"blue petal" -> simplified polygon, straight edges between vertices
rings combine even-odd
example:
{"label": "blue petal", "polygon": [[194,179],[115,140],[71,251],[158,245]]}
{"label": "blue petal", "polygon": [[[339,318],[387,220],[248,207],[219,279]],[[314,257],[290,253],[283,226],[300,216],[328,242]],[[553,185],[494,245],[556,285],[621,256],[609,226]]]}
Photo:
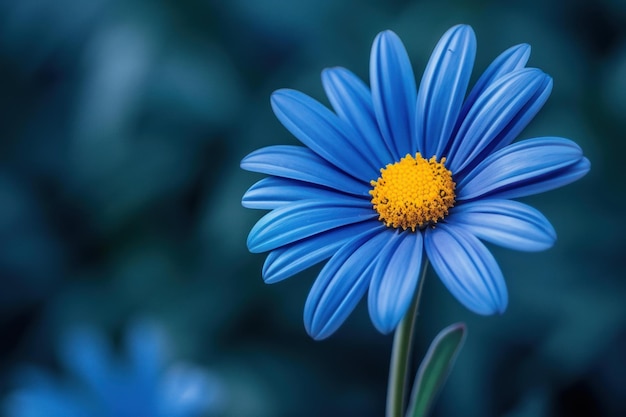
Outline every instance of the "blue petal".
{"label": "blue petal", "polygon": [[425,247],[427,255],[434,269],[444,284],[456,299],[473,312],[485,315],[504,312],[508,303],[507,289],[500,269],[492,254],[476,237],[459,227],[452,227],[445,224],[439,224],[434,229],[426,229],[425,238]]}
{"label": "blue petal", "polygon": [[500,199],[482,199],[477,201],[466,203],[452,208],[447,221],[455,226],[461,226],[479,238],[498,245],[512,249],[524,251],[538,251],[550,248],[556,240],[556,232],[548,220],[537,210],[525,204],[516,201]]}
{"label": "blue petal", "polygon": [[321,200],[329,198],[335,198],[342,195],[336,191],[300,181],[287,179],[278,177],[268,177],[259,181],[247,190],[242,199],[242,205],[247,208],[258,209],[265,209],[270,210],[284,206],[295,201],[307,199],[317,199]]}
{"label": "blue petal", "polygon": [[474,61],[476,49],[476,41],[474,33],[470,26],[464,25],[457,25],[448,30],[439,41],[432,54],[423,76],[417,98],[416,119],[417,148],[426,159],[434,155],[441,157],[451,136],[461,109],[469,81]]}
{"label": "blue petal", "polygon": [[20,389],[8,395],[4,400],[3,408],[4,414],[8,417],[81,417],[93,415],[93,406],[82,396],[78,392],[70,390],[64,387],[48,387],[37,386]]}
{"label": "blue petal", "polygon": [[370,90],[356,75],[344,68],[332,68],[322,71],[322,82],[329,100],[339,117],[349,123],[359,135],[359,142],[355,143],[358,148],[362,148],[363,153],[379,167],[383,167],[395,160],[381,135],[376,119]]}
{"label": "blue petal", "polygon": [[176,363],[168,368],[160,378],[158,390],[155,394],[154,403],[158,410],[158,417],[189,417],[207,415],[220,406],[223,399],[224,389],[222,382],[214,375],[200,368],[184,363]]}
{"label": "blue petal", "polygon": [[577,180],[586,175],[590,168],[590,162],[587,158],[583,157],[576,163],[556,172],[551,172],[541,178],[534,178],[530,181],[523,183],[517,183],[514,188],[501,190],[493,194],[495,196],[499,198],[516,198],[523,197],[540,193],[564,186]]}
{"label": "blue petal", "polygon": [[386,228],[372,238],[370,231],[356,237],[339,249],[323,268],[311,289],[304,308],[304,324],[309,335],[318,340],[328,337],[342,324],[353,310],[365,293],[370,283],[373,267],[380,252],[392,233],[391,229]]}
{"label": "blue petal", "polygon": [[155,323],[145,319],[135,320],[126,332],[125,343],[126,352],[130,366],[135,378],[139,379],[148,386],[158,379],[168,358],[166,351],[166,336],[160,327]]}
{"label": "blue petal", "polygon": [[72,329],[63,335],[60,345],[60,357],[65,367],[83,382],[92,389],[102,395],[107,392],[110,387],[111,373],[111,367],[113,360],[109,345],[101,333],[89,327],[77,327]]}
{"label": "blue petal", "polygon": [[547,172],[547,174],[532,178],[526,181],[519,181],[509,188],[502,188],[490,195],[499,198],[516,198],[523,197],[540,193],[564,186],[581,178],[589,172],[590,168],[590,162],[587,158],[583,157],[576,163],[559,170]]}
{"label": "blue petal", "polygon": [[[534,117],[544,105],[551,93],[553,85],[552,78],[548,76],[543,80],[543,84],[537,90],[534,95],[526,104],[512,121],[508,128],[502,132],[493,140],[492,144],[483,151],[483,158],[493,152],[501,149],[511,144]],[[482,158],[480,157],[474,160],[474,164]]]}
{"label": "blue petal", "polygon": [[464,103],[460,114],[459,119],[463,120],[477,99],[487,88],[501,77],[506,75],[516,70],[524,68],[529,58],[531,47],[527,44],[521,44],[512,47],[506,50],[495,59],[483,73],[472,89]]}
{"label": "blue petal", "polygon": [[361,182],[339,170],[306,147],[283,145],[277,145],[259,149],[251,153],[242,160],[241,168],[250,171],[303,181],[328,187],[351,194],[367,196],[370,189],[369,182]]}
{"label": "blue petal", "polygon": [[589,168],[589,163],[582,155],[582,151],[578,145],[568,139],[552,137],[525,140],[508,146],[492,154],[484,160],[457,184],[457,200],[466,200],[481,197],[515,198],[535,194],[565,185],[585,175]]}
{"label": "blue petal", "polygon": [[380,166],[366,159],[357,145],[355,145],[356,135],[351,127],[319,102],[300,92],[293,90],[284,89],[273,92],[271,99],[271,103],[275,114],[281,123],[298,139],[321,157],[345,172],[359,179],[367,181],[377,178]]}
{"label": "blue petal", "polygon": [[369,312],[373,323],[380,332],[385,334],[394,330],[407,311],[415,293],[420,275],[420,270],[422,262],[423,246],[422,233],[395,232],[394,236],[380,254],[373,275],[369,290],[368,299]]}
{"label": "blue petal", "polygon": [[371,219],[379,216],[368,201],[348,197],[338,198],[320,200],[302,200],[274,210],[262,217],[250,231],[247,242],[250,252],[257,253],[272,250],[318,233],[338,227]]}
{"label": "blue petal", "polygon": [[377,35],[372,46],[370,58],[370,80],[374,109],[380,130],[389,149],[393,152],[395,162],[408,153],[414,153],[416,85],[414,75],[408,55],[399,37],[391,31],[384,31]]}
{"label": "blue petal", "polygon": [[482,159],[503,141],[511,141],[529,122],[546,100],[552,85],[551,78],[539,70],[530,68],[513,72],[501,78],[493,84],[479,97],[463,122],[453,142],[448,157],[448,167],[453,173],[458,173],[478,157],[484,156],[477,161]]}
{"label": "blue petal", "polygon": [[330,257],[341,247],[356,236],[369,230],[376,231],[382,230],[385,226],[377,220],[372,220],[353,224],[329,230],[276,249],[269,253],[264,264],[262,273],[265,282],[269,284],[278,282],[290,277]]}

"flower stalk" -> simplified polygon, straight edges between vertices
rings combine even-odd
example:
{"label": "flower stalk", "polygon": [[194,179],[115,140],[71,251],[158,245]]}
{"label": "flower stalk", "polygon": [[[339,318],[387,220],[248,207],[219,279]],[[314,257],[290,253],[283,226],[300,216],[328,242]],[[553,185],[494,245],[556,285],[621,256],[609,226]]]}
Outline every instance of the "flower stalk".
{"label": "flower stalk", "polygon": [[403,417],[405,413],[405,409],[407,400],[407,375],[414,332],[423,285],[428,267],[428,261],[425,260],[423,266],[417,289],[410,306],[406,314],[399,324],[395,332],[390,362],[390,367],[388,385],[386,411],[386,417]]}

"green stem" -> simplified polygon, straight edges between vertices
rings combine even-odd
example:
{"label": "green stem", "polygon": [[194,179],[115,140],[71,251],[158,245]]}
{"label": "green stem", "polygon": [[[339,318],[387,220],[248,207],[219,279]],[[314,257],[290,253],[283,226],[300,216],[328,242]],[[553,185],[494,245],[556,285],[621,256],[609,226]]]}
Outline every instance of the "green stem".
{"label": "green stem", "polygon": [[387,397],[386,417],[404,417],[406,398],[407,373],[414,329],[417,316],[420,299],[428,265],[428,261],[425,259],[417,290],[414,296],[411,304],[406,314],[399,324],[395,332],[391,357]]}

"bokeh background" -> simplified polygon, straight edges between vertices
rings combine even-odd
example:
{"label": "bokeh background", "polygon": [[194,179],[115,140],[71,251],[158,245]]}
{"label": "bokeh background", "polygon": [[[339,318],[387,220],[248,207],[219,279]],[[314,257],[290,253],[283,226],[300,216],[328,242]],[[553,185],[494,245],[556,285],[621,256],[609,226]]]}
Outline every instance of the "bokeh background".
{"label": "bokeh background", "polygon": [[325,102],[319,75],[324,66],[345,66],[367,80],[370,44],[379,31],[390,28],[399,34],[408,49],[418,80],[437,39],[454,23],[471,23],[478,37],[478,50],[473,80],[505,48],[525,41],[533,46],[530,63],[554,76],[554,91],[544,109],[520,137],[565,136],[579,143],[592,163],[592,171],[578,183],[528,200],[552,221],[560,237],[553,250],[530,254],[494,249],[509,285],[510,306],[502,317],[479,317],[464,309],[447,293],[434,274],[428,276],[418,325],[417,358],[440,328],[461,320],[469,326],[468,340],[434,410],[433,416],[626,416],[626,224],[624,217],[626,102],[626,3],[622,0],[523,1],[285,0],[133,0],[0,0],[0,402],[15,389],[14,373],[24,363],[64,376],[57,353],[60,334],[77,323],[98,327],[114,341],[135,317],[151,317],[166,329],[177,357],[210,369],[222,383],[223,406],[209,415],[254,417],[309,416],[383,416],[391,337],[378,334],[370,323],[364,304],[331,339],[315,343],[306,334],[301,320],[304,301],[318,269],[313,269],[277,285],[264,285],[260,273],[264,255],[249,254],[244,243],[249,229],[262,213],[240,207],[241,194],[261,176],[239,170],[239,160],[253,149],[268,145],[298,143],[273,117],[268,100],[273,89],[293,87]]}

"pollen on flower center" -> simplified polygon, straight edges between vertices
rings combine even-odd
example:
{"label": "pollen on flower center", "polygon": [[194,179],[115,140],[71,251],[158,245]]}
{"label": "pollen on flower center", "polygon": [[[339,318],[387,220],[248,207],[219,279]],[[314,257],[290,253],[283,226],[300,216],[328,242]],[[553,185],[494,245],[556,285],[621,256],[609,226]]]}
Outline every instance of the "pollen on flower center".
{"label": "pollen on flower center", "polygon": [[398,162],[388,165],[380,170],[381,174],[379,178],[370,182],[373,187],[369,192],[372,197],[371,201],[374,208],[379,214],[379,220],[389,227],[415,230],[436,223],[447,215],[449,209],[455,204],[455,185],[451,173],[444,165],[446,157],[437,162],[435,155],[428,160],[422,157],[420,153],[416,153],[415,157],[408,154]]}

